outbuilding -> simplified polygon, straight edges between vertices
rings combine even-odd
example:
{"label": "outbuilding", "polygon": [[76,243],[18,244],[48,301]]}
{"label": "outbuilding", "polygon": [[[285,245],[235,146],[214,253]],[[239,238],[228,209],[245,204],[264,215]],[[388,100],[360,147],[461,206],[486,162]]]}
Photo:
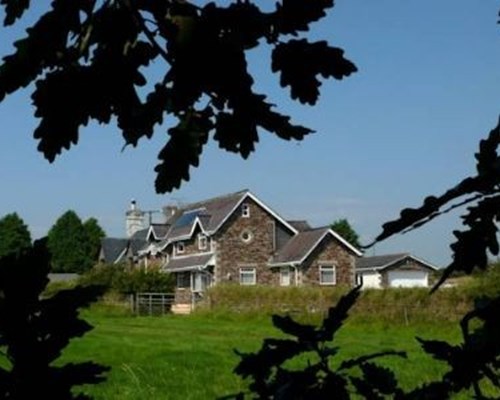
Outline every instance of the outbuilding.
{"label": "outbuilding", "polygon": [[409,253],[399,253],[376,256],[359,258],[356,263],[356,272],[359,282],[363,282],[363,288],[411,287],[429,287],[429,274],[434,271],[438,270],[438,267],[428,262],[414,256]]}

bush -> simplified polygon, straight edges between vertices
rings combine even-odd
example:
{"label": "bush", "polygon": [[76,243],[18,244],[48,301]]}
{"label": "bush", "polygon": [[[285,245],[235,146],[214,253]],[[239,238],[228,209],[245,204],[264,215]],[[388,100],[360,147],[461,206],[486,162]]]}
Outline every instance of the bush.
{"label": "bush", "polygon": [[106,287],[109,291],[113,291],[122,294],[129,294],[139,292],[173,292],[174,288],[174,283],[172,275],[162,272],[157,269],[152,269],[146,270],[142,268],[129,269],[125,264],[99,264],[83,275],[80,279],[80,283],[87,285],[101,285]]}
{"label": "bush", "polygon": [[[472,306],[475,290],[462,288],[444,288],[431,295],[428,288],[393,288],[384,290],[376,289],[367,289],[362,292],[352,311],[352,318],[369,321],[374,320],[393,323],[429,322],[437,320],[448,321],[458,321],[461,315]],[[247,314],[260,315],[281,314],[285,313],[303,316],[315,314],[320,317],[347,292],[348,288],[336,287],[278,287],[260,286],[244,287],[236,285],[219,285],[208,290],[205,300],[205,306],[210,312]]]}
{"label": "bush", "polygon": [[474,297],[486,296],[495,297],[500,295],[500,263],[498,262],[493,264],[485,271],[476,274],[469,284],[467,285],[466,290],[471,293]]}

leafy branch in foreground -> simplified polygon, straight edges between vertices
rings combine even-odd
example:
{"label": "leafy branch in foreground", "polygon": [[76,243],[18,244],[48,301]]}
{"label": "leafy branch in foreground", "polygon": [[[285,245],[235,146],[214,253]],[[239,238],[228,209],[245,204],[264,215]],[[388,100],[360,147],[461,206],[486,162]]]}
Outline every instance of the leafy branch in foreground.
{"label": "leafy branch in foreground", "polygon": [[[15,52],[4,57],[0,69],[0,102],[6,96],[34,83],[33,103],[40,122],[33,135],[39,140],[38,148],[51,163],[60,152],[78,143],[80,129],[92,119],[107,124],[115,117],[126,144],[136,146],[140,138],[152,136],[156,126],[164,126],[165,116],[171,116],[169,138],[159,156],[161,163],[157,165],[156,191],[161,192],[171,191],[189,178],[189,167],[198,165],[200,153],[211,134],[224,150],[238,153],[245,158],[254,150],[260,128],[286,140],[301,140],[313,130],[290,122],[290,117],[276,112],[265,96],[253,91],[254,78],[247,69],[246,52],[266,44],[272,47],[270,70],[279,75],[282,88],[290,88],[290,97],[303,103],[316,104],[322,79],[342,79],[357,71],[355,65],[344,57],[344,51],[323,41],[311,42],[301,36],[334,5],[334,0],[278,0],[273,11],[264,12],[250,0],[239,0],[222,7],[211,1],[200,7],[194,1],[178,0],[77,0],[52,0],[51,7],[27,31],[27,36],[14,43]],[[15,24],[31,6],[28,0],[0,0],[5,10],[4,26]],[[155,61],[155,71],[148,69]]]}
{"label": "leafy branch in foreground", "polygon": [[500,156],[498,152],[500,145],[500,120],[496,127],[492,130],[487,138],[480,141],[479,150],[475,155],[477,162],[477,174],[463,180],[457,185],[439,196],[430,196],[426,198],[421,206],[415,209],[410,208],[402,210],[399,218],[383,225],[383,231],[369,247],[378,242],[398,233],[410,231],[423,225],[443,214],[459,207],[470,204],[462,218],[467,230],[463,231],[453,231],[457,241],[450,245],[453,252],[453,261],[448,265],[434,289],[441,285],[452,272],[457,271],[472,272],[474,268],[486,269],[488,265],[488,254],[499,255],[498,230],[497,225],[500,220]]}
{"label": "leafy branch in foreground", "polygon": [[81,337],[93,327],[78,317],[79,308],[87,306],[96,300],[103,290],[95,286],[81,287],[60,291],[51,297],[43,298],[42,294],[48,282],[49,260],[45,241],[35,241],[33,247],[21,253],[13,254],[0,259],[0,348],[6,361],[0,368],[0,397],[7,399],[22,399],[37,398],[61,400],[72,399],[90,399],[87,395],[73,393],[74,386],[99,383],[104,380],[103,373],[109,369],[93,362],[71,363],[53,365],[72,338]]}
{"label": "leafy branch in foreground", "polygon": [[[336,334],[343,324],[360,293],[360,287],[357,287],[341,298],[336,306],[330,308],[320,327],[300,323],[287,316],[273,316],[273,324],[284,333],[294,338],[287,339],[265,339],[261,349],[256,353],[245,354],[236,352],[242,358],[234,373],[250,380],[249,388],[255,399],[325,399],[335,395],[335,399],[349,399],[353,393],[369,398],[376,399],[402,392],[392,371],[373,363],[372,360],[387,355],[406,357],[405,352],[385,351],[343,361],[336,367],[332,367],[332,359],[337,355],[339,348],[333,344]],[[289,362],[296,359],[300,361],[307,360],[306,366],[302,368],[292,367]],[[244,399],[245,393],[225,397],[231,398]]]}
{"label": "leafy branch in foreground", "polygon": [[[463,317],[460,324],[462,329],[463,343],[456,345],[451,345],[447,342],[417,338],[425,352],[431,355],[436,359],[446,362],[450,368],[439,380],[425,385],[409,394],[407,398],[411,399],[450,398],[453,394],[472,389],[476,399],[498,399],[500,395],[500,323],[499,319],[500,311],[500,296],[494,299],[484,298],[476,300],[475,308]],[[496,394],[491,397],[485,395],[482,387],[491,385],[490,393],[496,388]]]}
{"label": "leafy branch in foreground", "polygon": [[[338,362],[336,358],[340,347],[333,345],[336,334],[343,324],[359,295],[359,287],[342,297],[336,306],[331,308],[320,327],[300,323],[287,316],[273,316],[273,324],[285,334],[294,338],[281,339],[267,338],[258,352],[247,354],[236,352],[242,358],[235,370],[236,374],[250,380],[248,393],[240,393],[223,398],[243,400],[246,396],[257,399],[324,399],[329,398],[348,399],[352,398],[409,400],[448,399],[461,392],[469,393],[473,392],[476,399],[490,400],[500,398],[500,323],[498,319],[500,312],[500,300],[484,298],[477,301],[474,309],[466,314],[460,322],[464,342],[454,346],[444,341],[417,338],[425,352],[436,359],[448,364],[449,370],[432,382],[419,385],[414,389],[407,390],[399,387],[397,375],[388,368],[375,364],[373,360],[387,355],[406,358],[405,352],[384,351]],[[409,369],[411,361],[406,361]]]}

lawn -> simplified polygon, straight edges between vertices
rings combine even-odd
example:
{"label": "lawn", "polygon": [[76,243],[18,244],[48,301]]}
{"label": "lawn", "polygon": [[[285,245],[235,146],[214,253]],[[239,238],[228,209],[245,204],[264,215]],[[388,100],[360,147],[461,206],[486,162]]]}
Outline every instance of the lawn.
{"label": "lawn", "polygon": [[[138,317],[94,310],[85,312],[85,318],[94,325],[95,329],[83,338],[73,341],[65,354],[65,361],[81,361],[91,359],[112,367],[106,382],[84,390],[99,399],[212,399],[242,390],[246,386],[232,371],[239,359],[232,349],[248,352],[258,349],[264,337],[279,336],[279,332],[272,327],[269,318],[259,317],[194,315],[188,316]],[[415,326],[389,325],[366,321],[346,323],[338,337],[338,344],[342,347],[340,357],[349,357],[389,349],[404,350],[408,351],[408,360],[391,358],[384,361],[385,365],[395,368],[401,383],[408,388],[436,377],[444,370],[442,364],[435,362],[420,351],[414,336],[451,340],[458,339],[458,329],[450,323],[438,325],[420,324]]]}

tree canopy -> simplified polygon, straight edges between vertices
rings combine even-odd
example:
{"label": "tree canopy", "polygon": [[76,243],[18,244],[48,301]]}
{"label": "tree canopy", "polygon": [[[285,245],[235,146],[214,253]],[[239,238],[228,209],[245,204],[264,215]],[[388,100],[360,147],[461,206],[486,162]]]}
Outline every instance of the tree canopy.
{"label": "tree canopy", "polygon": [[78,273],[83,272],[91,268],[95,260],[89,256],[89,245],[87,233],[81,220],[74,211],[70,210],[61,215],[49,231],[47,244],[48,248],[51,253],[51,264],[53,272],[69,272]]}
{"label": "tree canopy", "polygon": [[0,258],[9,255],[23,252],[31,247],[31,236],[27,226],[17,213],[12,213],[6,215],[0,219]]}
{"label": "tree canopy", "polygon": [[101,247],[101,240],[106,236],[105,232],[99,224],[96,218],[91,217],[82,224],[86,234],[87,250],[88,257],[93,261],[96,261]]}
{"label": "tree canopy", "polygon": [[359,240],[359,236],[355,230],[351,226],[347,219],[343,218],[344,219],[338,219],[333,222],[330,226],[332,230],[333,230],[344,238],[348,242],[352,245],[357,248],[361,247]]}
{"label": "tree canopy", "polygon": [[[5,57],[0,67],[0,99],[34,82],[33,103],[40,122],[34,133],[40,150],[51,163],[61,151],[77,144],[81,127],[87,125],[90,119],[106,124],[115,116],[126,144],[136,146],[142,137],[152,138],[155,126],[172,126],[168,129],[169,139],[159,153],[160,162],[156,167],[156,190],[163,193],[179,186],[182,179],[189,180],[189,166],[198,166],[201,152],[211,136],[222,149],[240,154],[245,159],[255,148],[261,129],[287,140],[301,140],[313,130],[290,122],[290,117],[279,113],[264,95],[253,91],[254,80],[247,67],[246,52],[266,43],[272,47],[270,67],[278,76],[282,87],[289,88],[292,99],[313,105],[319,97],[320,77],[342,79],[356,71],[355,65],[344,57],[344,51],[323,41],[310,42],[304,36],[311,24],[325,16],[326,11],[334,5],[334,0],[284,0],[276,2],[273,12],[264,12],[252,1],[238,1],[222,7],[211,1],[202,6],[193,1],[177,0],[152,1],[148,0],[53,0],[48,10],[28,29],[25,37],[15,42],[15,52]],[[6,7],[4,25],[14,25],[30,7],[30,1],[2,0],[0,4]],[[153,61],[165,67],[160,78],[148,72],[147,68]]]}

